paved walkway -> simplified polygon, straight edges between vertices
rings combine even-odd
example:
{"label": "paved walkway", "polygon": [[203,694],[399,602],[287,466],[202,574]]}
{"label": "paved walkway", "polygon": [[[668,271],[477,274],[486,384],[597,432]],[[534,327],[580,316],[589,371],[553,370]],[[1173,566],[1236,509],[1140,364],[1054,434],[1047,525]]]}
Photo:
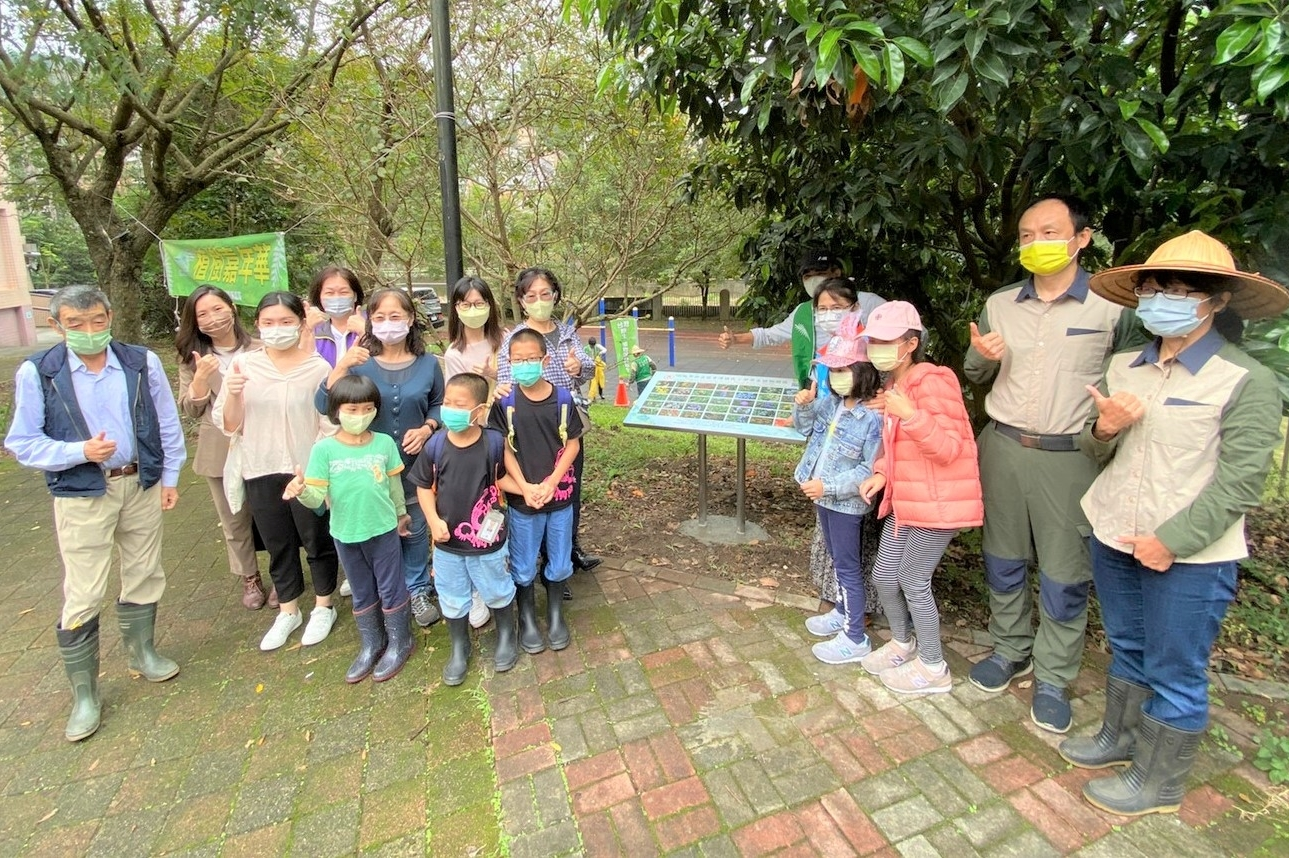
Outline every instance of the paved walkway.
{"label": "paved walkway", "polygon": [[[205,488],[186,473],[181,505],[167,516],[166,562],[172,576],[158,622],[159,647],[183,665],[177,679],[159,686],[129,679],[110,610],[104,615],[101,731],[86,742],[69,744],[62,735],[70,698],[52,633],[60,598],[60,572],[52,540],[50,504],[41,477],[0,460],[0,810],[0,855],[748,855],[957,855],[1020,856],[1251,855],[1275,834],[1268,818],[1242,823],[1235,806],[1257,807],[1261,773],[1207,741],[1181,814],[1133,821],[1099,813],[1078,798],[1086,773],[1068,768],[1028,718],[1027,689],[990,697],[959,681],[951,695],[896,700],[855,666],[825,667],[812,659],[802,621],[810,601],[677,572],[609,561],[598,575],[576,577],[571,648],[528,657],[505,676],[486,671],[493,633],[485,629],[467,685],[450,690],[439,683],[447,636],[441,624],[424,635],[408,669],[391,682],[347,687],[342,678],[355,648],[355,630],[347,612],[324,644],[263,655],[256,646],[272,615],[244,611],[226,563]],[[1100,713],[1102,674],[1089,666],[1076,688],[1076,730],[1087,730]],[[950,664],[957,678],[983,649],[967,635],[951,640]],[[1254,726],[1217,710],[1232,740],[1246,744]]]}

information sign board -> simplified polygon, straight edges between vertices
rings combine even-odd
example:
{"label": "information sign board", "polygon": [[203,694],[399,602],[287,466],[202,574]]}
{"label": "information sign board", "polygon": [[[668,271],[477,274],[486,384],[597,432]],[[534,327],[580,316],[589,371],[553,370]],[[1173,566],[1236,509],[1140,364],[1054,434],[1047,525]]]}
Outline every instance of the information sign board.
{"label": "information sign board", "polygon": [[801,443],[805,439],[794,429],[791,415],[793,400],[798,390],[795,380],[789,378],[687,373],[664,371],[655,374],[644,392],[634,403],[624,421],[624,425],[763,440]]}

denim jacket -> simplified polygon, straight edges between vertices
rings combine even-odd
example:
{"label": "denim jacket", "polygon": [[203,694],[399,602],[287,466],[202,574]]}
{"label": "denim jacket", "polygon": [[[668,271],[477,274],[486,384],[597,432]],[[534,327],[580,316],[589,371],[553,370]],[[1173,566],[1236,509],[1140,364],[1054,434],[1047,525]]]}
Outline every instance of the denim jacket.
{"label": "denim jacket", "polygon": [[[806,449],[793,477],[799,484],[817,477],[824,482],[825,494],[814,503],[831,510],[860,516],[872,508],[859,497],[859,484],[870,476],[881,449],[881,416],[859,403],[849,409],[845,408],[840,397],[830,393],[804,406],[793,405],[793,418],[796,429],[808,438]],[[837,425],[829,438],[835,416]]]}

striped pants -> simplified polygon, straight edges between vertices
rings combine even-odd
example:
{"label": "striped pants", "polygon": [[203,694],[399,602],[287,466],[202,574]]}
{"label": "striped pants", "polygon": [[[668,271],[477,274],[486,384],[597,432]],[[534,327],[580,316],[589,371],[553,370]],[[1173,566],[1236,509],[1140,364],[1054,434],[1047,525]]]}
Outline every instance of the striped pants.
{"label": "striped pants", "polygon": [[940,633],[939,611],[931,592],[931,581],[933,573],[948,546],[957,533],[957,529],[935,529],[896,525],[894,513],[885,520],[878,554],[872,575],[894,638],[906,643],[916,631],[919,654],[923,662],[933,665],[943,661]]}

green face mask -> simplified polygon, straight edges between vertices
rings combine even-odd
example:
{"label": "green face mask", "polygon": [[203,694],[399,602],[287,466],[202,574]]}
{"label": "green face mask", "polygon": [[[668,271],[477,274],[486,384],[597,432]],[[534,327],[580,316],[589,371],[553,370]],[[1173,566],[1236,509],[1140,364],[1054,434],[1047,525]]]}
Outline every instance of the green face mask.
{"label": "green face mask", "polygon": [[535,321],[544,322],[550,319],[553,314],[555,303],[553,300],[534,300],[525,303],[524,308],[529,318]]}
{"label": "green face mask", "polygon": [[338,415],[341,428],[346,432],[353,435],[360,435],[365,432],[374,420],[377,412],[373,411],[363,414],[354,414],[342,413]]}
{"label": "green face mask", "polygon": [[110,328],[97,332],[92,332],[64,330],[67,347],[76,354],[82,356],[97,355],[106,349],[112,338],[112,333]]}

